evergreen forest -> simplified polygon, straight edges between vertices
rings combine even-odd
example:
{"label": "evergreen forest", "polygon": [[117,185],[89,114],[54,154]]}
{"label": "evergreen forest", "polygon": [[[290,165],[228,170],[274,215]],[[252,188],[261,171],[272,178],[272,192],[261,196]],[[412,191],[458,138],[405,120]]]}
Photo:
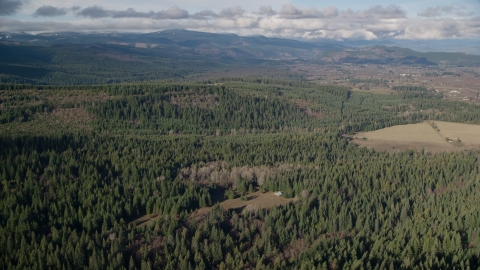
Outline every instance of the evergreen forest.
{"label": "evergreen forest", "polygon": [[[471,151],[432,153],[414,149],[393,153],[372,150],[352,144],[347,135],[428,120],[480,124],[480,107],[474,104],[443,99],[441,94],[422,87],[398,87],[392,94],[375,94],[336,85],[320,85],[297,78],[284,79],[259,75],[208,79],[191,82],[132,82],[101,84],[64,84],[60,85],[0,83],[0,269],[478,269],[480,265],[480,151]],[[225,210],[219,202],[234,198],[247,199],[251,192],[267,193],[281,190],[290,203],[269,207],[255,206]],[[145,223],[135,221],[147,217]]]}

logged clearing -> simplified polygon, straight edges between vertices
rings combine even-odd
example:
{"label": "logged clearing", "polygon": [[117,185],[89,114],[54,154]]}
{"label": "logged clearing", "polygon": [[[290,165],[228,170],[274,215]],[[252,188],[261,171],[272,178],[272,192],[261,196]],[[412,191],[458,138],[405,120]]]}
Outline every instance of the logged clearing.
{"label": "logged clearing", "polygon": [[53,134],[61,130],[73,131],[84,130],[91,130],[90,123],[94,118],[90,113],[81,108],[67,108],[63,109],[56,109],[51,112],[41,112],[33,114],[27,121],[19,120],[0,125],[0,134],[7,134],[11,132],[19,132],[25,134]]}
{"label": "logged clearing", "polygon": [[[267,209],[279,205],[284,205],[292,201],[296,201],[296,198],[286,198],[276,195],[272,192],[261,193],[257,191],[246,195],[247,199],[248,200],[244,201],[239,198],[231,199],[224,200],[218,203],[226,210],[230,210],[232,209],[238,212],[245,211],[253,211],[260,208]],[[148,214],[140,217],[130,222],[131,224],[135,222],[137,226],[146,226],[158,218],[158,214]],[[212,207],[204,207],[195,211],[192,215],[196,220],[203,220],[207,215],[210,211]]]}
{"label": "logged clearing", "polygon": [[[264,193],[257,191],[258,192],[253,192],[246,195],[247,199],[244,201],[239,198],[232,199],[228,199],[218,202],[225,210],[235,210],[236,212],[249,211],[254,211],[259,208],[266,209],[270,208],[274,206],[283,205],[296,200],[296,198],[286,198],[276,195],[272,192],[268,192]],[[191,215],[197,220],[202,220],[210,211],[212,207],[205,207],[197,210]]]}
{"label": "logged clearing", "polygon": [[[219,203],[225,210],[229,210],[233,209],[237,212],[248,211],[254,211],[260,208],[267,209],[279,205],[284,205],[292,201],[296,201],[296,198],[286,198],[276,195],[272,192],[262,193],[258,191],[246,195],[247,199],[246,201],[242,201],[240,198],[230,199],[225,200]],[[199,221],[203,220],[207,216],[211,209],[211,207],[205,207],[199,209],[192,214],[192,216],[195,220]]]}
{"label": "logged clearing", "polygon": [[444,151],[452,151],[480,149],[480,125],[476,125],[446,122],[436,121],[426,121],[422,123],[397,126],[387,128],[375,131],[358,133],[353,136],[353,142],[359,145],[378,150],[385,150],[391,152],[395,152],[402,151],[406,149],[415,149],[419,150],[423,149],[429,152],[436,153]]}
{"label": "logged clearing", "polygon": [[226,210],[232,209],[239,210],[245,207],[250,205],[263,208],[270,208],[277,205],[283,205],[294,200],[293,198],[286,198],[276,195],[272,192],[260,193],[262,192],[255,192],[247,195],[247,200],[243,201],[239,198],[225,200],[219,204]]}
{"label": "logged clearing", "polygon": [[366,89],[352,88],[353,91],[361,92],[366,93],[380,94],[391,95],[398,95],[398,92],[386,87],[373,87],[368,90]]}

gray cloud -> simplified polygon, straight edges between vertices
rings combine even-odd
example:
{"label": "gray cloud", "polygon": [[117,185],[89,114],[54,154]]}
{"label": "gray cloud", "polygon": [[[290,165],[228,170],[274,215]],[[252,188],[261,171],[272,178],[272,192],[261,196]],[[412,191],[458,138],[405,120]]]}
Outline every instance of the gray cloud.
{"label": "gray cloud", "polygon": [[[446,7],[429,7],[424,10],[418,13],[418,16],[425,17],[434,17],[439,16],[443,14]],[[450,9],[449,12],[451,11]]]}
{"label": "gray cloud", "polygon": [[136,11],[132,8],[128,8],[127,10],[121,11],[115,11],[111,12],[113,18],[151,18],[155,16],[155,12],[152,11],[148,12],[138,12]]}
{"label": "gray cloud", "polygon": [[94,6],[85,8],[78,12],[77,16],[89,17],[93,19],[98,18],[103,18],[107,17],[116,18],[149,18],[161,20],[164,19],[181,19],[188,18],[188,11],[181,9],[176,6],[171,7],[167,10],[159,11],[155,13],[154,11],[144,12],[138,12],[131,8],[121,11],[111,10],[107,10],[99,6]]}
{"label": "gray cloud", "polygon": [[296,19],[309,18],[330,18],[338,16],[339,14],[338,8],[331,6],[327,6],[321,11],[314,7],[306,8],[301,8],[294,6],[291,4],[286,4],[282,6],[280,13],[279,13],[281,17]]}
{"label": "gray cloud", "polygon": [[59,8],[48,5],[45,5],[37,9],[33,15],[35,17],[42,16],[46,17],[50,17],[59,16],[67,14],[67,9],[65,8]]}
{"label": "gray cloud", "polygon": [[195,19],[201,19],[201,20],[217,18],[219,16],[216,13],[211,10],[204,10],[199,12],[198,12],[190,16],[190,18]]}
{"label": "gray cloud", "polygon": [[0,0],[0,16],[9,15],[15,14],[21,6],[23,3],[22,1],[18,0]]}
{"label": "gray cloud", "polygon": [[94,6],[88,7],[84,9],[83,9],[77,13],[77,16],[89,17],[94,19],[97,18],[101,18],[108,17],[112,16],[111,11],[103,9],[102,7],[96,5]]}
{"label": "gray cloud", "polygon": [[221,11],[218,15],[223,18],[231,18],[235,16],[241,16],[246,12],[239,6],[234,6],[236,7],[232,7],[221,10]]}
{"label": "gray cloud", "polygon": [[167,10],[160,11],[156,13],[153,17],[155,19],[183,19],[188,18],[188,11],[187,11],[176,6],[172,6],[174,7],[171,7]]}
{"label": "gray cloud", "polygon": [[398,6],[394,5],[390,5],[385,7],[378,5],[365,10],[357,11],[353,11],[350,9],[344,10],[346,11],[341,12],[341,15],[344,19],[351,20],[359,19],[364,21],[367,20],[391,19],[406,19],[406,12]]}
{"label": "gray cloud", "polygon": [[386,7],[380,6],[381,5],[377,5],[365,11],[361,12],[361,15],[367,17],[374,17],[382,19],[406,18],[406,12],[400,7],[396,5],[390,5]]}
{"label": "gray cloud", "polygon": [[46,22],[32,22],[15,20],[0,18],[0,31],[25,31],[40,32],[59,31],[57,30],[66,31],[74,30],[77,28],[73,24],[69,23],[61,22],[52,22],[54,21]]}
{"label": "gray cloud", "polygon": [[334,17],[338,16],[339,12],[337,7],[331,6],[326,6],[322,11],[323,15],[326,17]]}
{"label": "gray cloud", "polygon": [[291,4],[286,4],[284,5],[283,5],[279,14],[283,17],[292,18],[322,18],[323,14],[317,9],[313,7],[307,8],[300,8],[295,6]]}
{"label": "gray cloud", "polygon": [[259,8],[260,14],[271,15],[275,15],[277,14],[275,10],[273,10],[271,6],[263,6]]}
{"label": "gray cloud", "polygon": [[443,6],[429,7],[418,13],[417,15],[421,17],[426,17],[428,18],[433,17],[437,17],[449,15],[454,15],[462,17],[470,16],[473,15],[473,12],[465,12],[465,7],[461,5],[456,4],[452,4],[452,5]]}

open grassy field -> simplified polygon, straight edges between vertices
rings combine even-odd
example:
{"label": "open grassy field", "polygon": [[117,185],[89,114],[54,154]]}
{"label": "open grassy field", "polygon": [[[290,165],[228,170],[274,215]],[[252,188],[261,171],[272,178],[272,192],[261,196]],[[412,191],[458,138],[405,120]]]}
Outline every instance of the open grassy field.
{"label": "open grassy field", "polygon": [[480,149],[480,125],[475,125],[445,122],[435,121],[426,121],[422,123],[396,126],[375,131],[358,133],[353,136],[353,142],[359,145],[369,148],[373,148],[380,151],[385,150],[391,152],[395,152],[410,149],[424,150],[434,153],[445,151],[454,151]]}

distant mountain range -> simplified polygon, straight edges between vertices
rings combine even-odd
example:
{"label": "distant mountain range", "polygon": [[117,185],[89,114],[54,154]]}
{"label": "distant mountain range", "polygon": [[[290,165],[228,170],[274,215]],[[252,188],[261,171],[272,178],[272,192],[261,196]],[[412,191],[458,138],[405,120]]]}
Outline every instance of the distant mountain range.
{"label": "distant mountain range", "polygon": [[292,61],[298,61],[329,64],[353,63],[358,64],[418,65],[425,66],[445,65],[452,66],[480,66],[480,56],[462,53],[420,52],[395,46],[346,46],[336,43],[327,43],[309,42],[259,36],[240,36],[232,34],[218,34],[181,30],[169,30],[145,34],[135,33],[56,33],[33,35],[22,33],[0,33],[0,82],[8,82],[54,84],[61,78],[62,84],[72,84],[107,83],[125,81],[137,81],[184,78],[193,74],[210,72],[214,69],[220,69],[257,66],[287,65]]}

